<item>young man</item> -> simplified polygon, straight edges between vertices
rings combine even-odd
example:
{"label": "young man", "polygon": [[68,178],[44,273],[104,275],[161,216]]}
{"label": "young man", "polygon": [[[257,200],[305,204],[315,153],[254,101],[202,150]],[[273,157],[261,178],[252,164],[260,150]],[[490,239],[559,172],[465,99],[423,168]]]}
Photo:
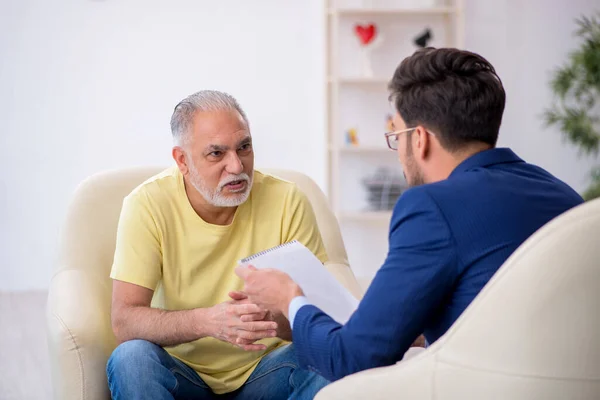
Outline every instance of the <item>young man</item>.
{"label": "young man", "polygon": [[387,259],[379,270],[356,311],[345,325],[341,326],[307,301],[299,287],[286,274],[273,270],[254,270],[240,267],[237,272],[246,282],[245,291],[252,302],[288,316],[292,324],[295,348],[301,365],[333,381],[362,370],[394,364],[401,359],[417,336],[423,333],[429,343],[433,343],[446,332],[509,256],[533,233],[556,216],[582,203],[582,198],[567,185],[540,168],[525,162],[508,148],[495,148],[505,104],[505,91],[492,65],[480,55],[461,50],[427,48],[405,59],[396,70],[389,87],[396,112],[393,131],[385,134],[388,146],[397,153],[408,183],[412,187],[399,198],[392,215]]}
{"label": "young man", "polygon": [[321,376],[299,368],[292,348],[289,323],[281,313],[267,313],[238,293],[243,284],[233,272],[238,260],[260,251],[295,239],[303,243],[323,262],[328,261],[312,208],[307,199],[293,184],[254,170],[254,156],[248,119],[235,99],[224,93],[213,91],[203,91],[191,95],[176,106],[170,123],[175,144],[171,153],[177,165],[150,179],[137,188],[125,199],[119,223],[115,256],[111,275],[113,279],[112,326],[119,344],[109,360],[106,371],[113,399],[203,399],[220,398],[259,399],[310,398],[327,383]]}

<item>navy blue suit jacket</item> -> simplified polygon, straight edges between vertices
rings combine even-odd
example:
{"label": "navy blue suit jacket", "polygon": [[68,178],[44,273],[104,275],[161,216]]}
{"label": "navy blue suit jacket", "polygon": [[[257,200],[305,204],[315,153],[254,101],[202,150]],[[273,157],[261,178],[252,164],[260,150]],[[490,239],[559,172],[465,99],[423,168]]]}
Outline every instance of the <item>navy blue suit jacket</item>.
{"label": "navy blue suit jacket", "polygon": [[568,186],[539,167],[526,163],[510,150],[497,148],[479,153],[462,162],[446,180],[409,189],[401,195],[394,209],[389,232],[389,251],[384,264],[378,271],[358,308],[343,327],[313,305],[305,305],[296,312],[293,327],[293,341],[300,364],[332,381],[362,370],[394,364],[401,359],[414,340],[422,333],[431,344],[444,334],[516,248],[538,229],[555,217],[582,202],[582,198]]}

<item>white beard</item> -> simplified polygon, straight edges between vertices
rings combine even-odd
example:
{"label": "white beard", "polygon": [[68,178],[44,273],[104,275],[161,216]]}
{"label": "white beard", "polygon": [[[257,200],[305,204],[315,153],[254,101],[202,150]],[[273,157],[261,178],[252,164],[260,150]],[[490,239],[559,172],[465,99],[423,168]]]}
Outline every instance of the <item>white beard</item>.
{"label": "white beard", "polygon": [[[221,181],[215,190],[208,188],[205,182],[192,164],[189,164],[190,182],[195,189],[199,192],[208,203],[216,207],[236,207],[244,203],[248,198],[251,191],[253,180],[248,174],[244,173],[237,175],[231,175]],[[246,186],[244,188],[234,195],[226,196],[222,193],[224,187],[229,183],[237,180],[246,182]]]}

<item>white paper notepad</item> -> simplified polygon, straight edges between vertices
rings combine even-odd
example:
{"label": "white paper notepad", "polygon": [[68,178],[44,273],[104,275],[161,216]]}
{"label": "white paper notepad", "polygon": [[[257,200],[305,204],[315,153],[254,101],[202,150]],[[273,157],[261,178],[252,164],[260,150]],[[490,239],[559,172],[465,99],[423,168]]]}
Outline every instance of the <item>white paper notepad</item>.
{"label": "white paper notepad", "polygon": [[266,268],[278,269],[288,274],[302,289],[309,302],[319,308],[339,323],[343,324],[347,321],[358,306],[358,300],[353,297],[347,289],[340,284],[313,253],[298,241],[294,241],[263,251],[241,260],[239,264],[243,266],[252,265],[259,269]]}

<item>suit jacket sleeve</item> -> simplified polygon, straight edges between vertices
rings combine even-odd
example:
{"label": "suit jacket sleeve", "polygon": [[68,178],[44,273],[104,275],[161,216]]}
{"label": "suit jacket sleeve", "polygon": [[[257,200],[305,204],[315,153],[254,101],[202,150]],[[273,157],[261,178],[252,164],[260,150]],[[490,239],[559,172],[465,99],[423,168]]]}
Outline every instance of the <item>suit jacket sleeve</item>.
{"label": "suit jacket sleeve", "polygon": [[394,364],[401,359],[412,343],[423,331],[428,319],[435,317],[435,313],[457,278],[455,246],[449,227],[436,203],[427,193],[424,187],[409,189],[401,196],[394,209],[389,235],[389,251],[383,266],[379,270],[356,311],[345,325],[340,325],[313,305],[302,306],[296,315],[293,328],[293,340],[300,364],[305,368],[315,371],[332,381],[362,370]]}

